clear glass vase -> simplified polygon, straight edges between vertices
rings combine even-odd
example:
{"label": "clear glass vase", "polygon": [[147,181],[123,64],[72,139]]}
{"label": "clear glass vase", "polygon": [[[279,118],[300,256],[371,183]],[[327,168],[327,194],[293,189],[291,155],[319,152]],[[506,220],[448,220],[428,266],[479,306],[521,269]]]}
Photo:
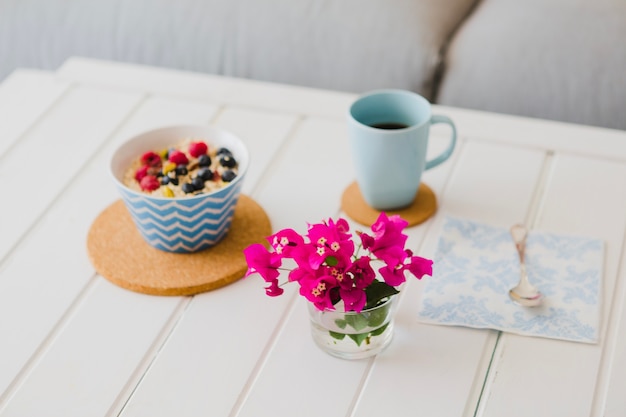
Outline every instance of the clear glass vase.
{"label": "clear glass vase", "polygon": [[396,295],[386,299],[375,307],[363,310],[359,313],[351,311],[347,312],[336,310],[328,310],[320,311],[313,304],[307,303],[311,322],[311,331],[314,342],[324,351],[331,355],[345,359],[360,359],[372,356],[380,352],[388,346],[393,336],[393,319],[396,303]]}

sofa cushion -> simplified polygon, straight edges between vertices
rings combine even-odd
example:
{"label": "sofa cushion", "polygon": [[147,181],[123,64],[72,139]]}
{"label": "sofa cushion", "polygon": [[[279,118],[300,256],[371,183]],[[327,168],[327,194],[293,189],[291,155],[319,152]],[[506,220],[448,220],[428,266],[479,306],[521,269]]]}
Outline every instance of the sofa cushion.
{"label": "sofa cushion", "polygon": [[454,36],[445,59],[445,71],[437,99],[442,104],[622,129],[626,129],[626,49],[623,44],[626,37],[626,0],[484,0]]}
{"label": "sofa cushion", "polygon": [[408,88],[430,96],[434,72],[439,62],[441,48],[477,0],[339,0],[82,0],[0,0],[0,80],[17,66],[55,69],[69,56],[75,55],[132,62],[280,82],[358,92],[363,90],[384,87]]}
{"label": "sofa cushion", "polygon": [[317,0],[284,0],[262,1],[250,1],[239,16],[236,46],[230,50],[234,54],[229,72],[234,75],[357,92],[370,89],[392,87],[413,90],[432,98],[434,74],[439,65],[443,46],[469,12],[476,0],[398,0],[388,1],[356,0],[327,1]]}

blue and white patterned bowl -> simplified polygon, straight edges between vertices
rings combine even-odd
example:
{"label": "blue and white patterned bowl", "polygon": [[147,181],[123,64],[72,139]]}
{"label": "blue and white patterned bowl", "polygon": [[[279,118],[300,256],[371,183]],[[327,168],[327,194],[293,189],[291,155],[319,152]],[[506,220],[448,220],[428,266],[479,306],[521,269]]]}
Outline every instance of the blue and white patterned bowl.
{"label": "blue and white patterned bowl", "polygon": [[[110,161],[110,170],[117,188],[139,231],[145,241],[153,247],[167,252],[186,253],[199,251],[213,246],[225,237],[229,230],[241,189],[249,164],[249,153],[243,142],[232,133],[207,126],[184,125],[161,128],[145,132],[132,137],[115,151]],[[204,141],[211,146],[229,148],[238,162],[238,176],[225,187],[214,192],[183,198],[171,198],[152,196],[135,191],[125,186],[123,180],[125,172],[134,160],[147,151],[164,148],[178,143],[185,138]]]}

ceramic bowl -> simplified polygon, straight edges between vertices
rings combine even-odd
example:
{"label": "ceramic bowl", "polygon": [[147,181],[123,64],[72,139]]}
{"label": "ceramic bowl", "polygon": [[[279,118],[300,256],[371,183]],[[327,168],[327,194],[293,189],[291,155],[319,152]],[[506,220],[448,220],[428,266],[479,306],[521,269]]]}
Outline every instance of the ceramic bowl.
{"label": "ceramic bowl", "polygon": [[[206,249],[219,243],[228,233],[242,186],[249,164],[249,155],[246,145],[235,135],[227,131],[207,126],[184,125],[161,128],[141,133],[132,137],[115,150],[110,160],[109,168],[115,184],[143,239],[150,245],[163,251],[179,253],[190,253]],[[132,189],[124,185],[123,179],[126,172],[134,160],[146,152],[164,149],[177,144],[188,137],[195,141],[204,141],[210,147],[225,147],[229,149],[238,163],[238,174],[234,180],[219,190],[189,197],[178,197],[172,198],[150,195]]]}

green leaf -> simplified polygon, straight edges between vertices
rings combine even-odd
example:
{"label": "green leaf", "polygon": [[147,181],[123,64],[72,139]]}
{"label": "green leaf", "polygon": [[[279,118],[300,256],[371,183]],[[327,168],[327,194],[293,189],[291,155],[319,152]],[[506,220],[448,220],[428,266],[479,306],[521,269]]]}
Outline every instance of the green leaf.
{"label": "green leaf", "polygon": [[347,320],[337,319],[336,318],[335,323],[339,328],[344,329],[346,329],[345,328],[347,324]]}
{"label": "green leaf", "polygon": [[336,257],[334,256],[329,256],[327,257],[326,257],[325,261],[328,266],[336,266],[338,263],[338,261]]}
{"label": "green leaf", "polygon": [[389,314],[390,304],[380,307],[370,313],[369,312],[368,323],[369,327],[375,328],[382,325],[386,319]]}
{"label": "green leaf", "polygon": [[[360,333],[356,334],[347,334],[348,337],[351,339],[359,346],[365,341],[369,345],[371,337],[379,336],[384,332],[388,325],[388,323],[371,332]],[[342,333],[337,332],[329,331],[330,336],[337,340],[342,340],[345,338],[346,334]]]}
{"label": "green leaf", "polygon": [[355,330],[358,331],[363,329],[367,327],[369,323],[368,322],[368,318],[366,317],[362,314],[346,314],[345,317],[346,322]]}
{"label": "green leaf", "polygon": [[377,336],[382,334],[388,326],[389,323],[386,323],[386,324],[375,330],[370,333],[371,336]]}
{"label": "green leaf", "polygon": [[356,346],[360,346],[362,343],[362,342],[369,338],[369,333],[362,333],[358,334],[351,334],[347,335],[358,345]]}
{"label": "green leaf", "polygon": [[365,308],[366,309],[372,308],[379,304],[383,299],[393,296],[400,292],[392,286],[382,281],[375,280],[365,289],[367,302]]}
{"label": "green leaf", "polygon": [[338,340],[342,340],[345,338],[345,334],[331,331],[329,331],[330,336]]}

